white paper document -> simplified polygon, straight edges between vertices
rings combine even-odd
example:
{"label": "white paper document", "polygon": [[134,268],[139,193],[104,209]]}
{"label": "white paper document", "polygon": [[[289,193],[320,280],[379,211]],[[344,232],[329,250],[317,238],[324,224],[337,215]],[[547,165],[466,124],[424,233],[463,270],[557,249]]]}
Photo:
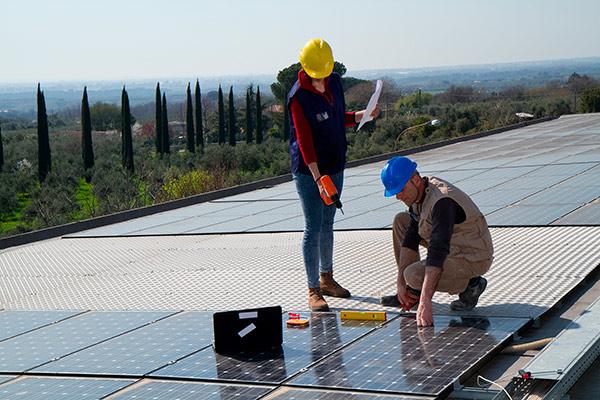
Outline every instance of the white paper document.
{"label": "white paper document", "polygon": [[373,110],[374,110],[378,103],[382,88],[382,80],[377,80],[375,90],[370,99],[368,103],[364,114],[358,126],[357,131],[367,122],[371,121],[374,118],[370,116]]}

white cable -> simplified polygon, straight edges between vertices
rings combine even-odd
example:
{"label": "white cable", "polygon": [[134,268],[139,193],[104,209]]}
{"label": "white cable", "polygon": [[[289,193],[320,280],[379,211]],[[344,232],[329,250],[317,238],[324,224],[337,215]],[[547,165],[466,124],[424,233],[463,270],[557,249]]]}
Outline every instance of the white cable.
{"label": "white cable", "polygon": [[479,375],[477,377],[477,384],[478,386],[482,386],[479,381],[481,379],[491,384],[492,385],[497,387],[501,389],[507,396],[509,400],[513,400],[512,398],[506,390],[505,388],[495,382],[485,378],[483,376]]}

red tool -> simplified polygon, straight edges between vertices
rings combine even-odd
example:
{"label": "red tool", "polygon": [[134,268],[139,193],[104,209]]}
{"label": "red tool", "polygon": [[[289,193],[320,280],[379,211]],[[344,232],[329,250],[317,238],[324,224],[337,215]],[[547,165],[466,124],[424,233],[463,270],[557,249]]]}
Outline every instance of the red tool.
{"label": "red tool", "polygon": [[336,208],[338,208],[343,213],[342,205],[337,189],[334,184],[329,175],[323,175],[317,180],[321,182],[322,189],[320,195],[323,201],[326,205],[330,205],[335,204]]}

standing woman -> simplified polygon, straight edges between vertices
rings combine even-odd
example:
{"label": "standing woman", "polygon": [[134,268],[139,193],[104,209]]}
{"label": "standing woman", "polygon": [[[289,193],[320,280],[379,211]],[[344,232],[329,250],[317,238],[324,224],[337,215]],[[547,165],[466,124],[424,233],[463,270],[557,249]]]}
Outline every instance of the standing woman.
{"label": "standing woman", "polygon": [[[310,39],[301,51],[299,59],[302,67],[298,74],[298,78],[288,95],[288,106],[291,117],[290,151],[292,173],[300,199],[305,219],[305,229],[302,243],[303,255],[308,284],[308,303],[311,311],[326,311],[330,309],[322,295],[346,298],[350,296],[350,292],[337,283],[333,278],[333,226],[336,207],[332,205],[326,206],[319,195],[324,190],[320,180],[323,175],[330,176],[340,195],[342,191],[347,146],[346,127],[357,125],[366,111],[346,112],[341,77],[333,72],[334,62],[331,47],[322,39]],[[377,106],[371,115],[375,117],[380,113]]]}

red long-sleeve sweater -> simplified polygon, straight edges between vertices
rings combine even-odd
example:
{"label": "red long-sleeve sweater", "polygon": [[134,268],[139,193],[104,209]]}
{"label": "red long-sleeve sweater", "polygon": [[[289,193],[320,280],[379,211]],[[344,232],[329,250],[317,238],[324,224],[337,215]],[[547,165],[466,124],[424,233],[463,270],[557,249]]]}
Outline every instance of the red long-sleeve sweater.
{"label": "red long-sleeve sweater", "polygon": [[[304,161],[307,165],[313,162],[317,162],[316,153],[314,147],[311,128],[304,114],[304,112],[297,100],[292,99],[290,106],[293,121],[296,132],[296,138]],[[315,89],[311,82],[311,78],[301,69],[298,74],[298,80],[301,88],[320,95],[324,97],[330,104],[333,100],[329,87],[329,78],[325,78],[325,92],[321,93]],[[355,126],[355,112],[345,112],[344,121],[346,127]]]}

